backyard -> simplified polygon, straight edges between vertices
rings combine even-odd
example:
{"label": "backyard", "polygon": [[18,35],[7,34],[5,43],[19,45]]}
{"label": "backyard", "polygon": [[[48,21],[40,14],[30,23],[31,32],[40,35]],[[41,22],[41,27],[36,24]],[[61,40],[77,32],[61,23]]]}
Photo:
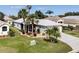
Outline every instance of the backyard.
{"label": "backyard", "polygon": [[[0,41],[0,52],[5,52],[3,53],[7,52],[12,53],[13,52],[14,53],[18,52],[16,53],[33,53],[31,52],[36,53],[42,53],[40,52],[45,53],[64,53],[68,52],[72,50],[73,49],[66,44],[60,41],[57,42],[59,43],[54,43],[45,41],[41,38],[35,38],[23,36],[21,36],[15,28],[11,28],[17,33],[14,34],[17,34],[13,37],[1,38]],[[30,46],[30,41],[32,40],[36,40],[37,44],[33,46]]]}

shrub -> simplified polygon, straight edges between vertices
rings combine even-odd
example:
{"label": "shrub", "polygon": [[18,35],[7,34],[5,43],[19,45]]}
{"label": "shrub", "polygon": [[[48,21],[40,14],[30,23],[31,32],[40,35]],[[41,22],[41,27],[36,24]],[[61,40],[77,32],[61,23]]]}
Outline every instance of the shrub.
{"label": "shrub", "polygon": [[9,31],[9,36],[11,36],[11,37],[15,36],[15,31],[11,29]]}
{"label": "shrub", "polygon": [[62,26],[63,30],[70,30],[70,31],[74,30],[74,27],[69,25],[67,26]]}
{"label": "shrub", "polygon": [[63,30],[69,30],[68,27],[69,26],[62,26]]}
{"label": "shrub", "polygon": [[73,26],[68,25],[68,27],[71,31],[75,28]]}
{"label": "shrub", "polygon": [[22,34],[25,34],[24,30],[21,30]]}
{"label": "shrub", "polygon": [[58,28],[56,27],[51,28],[53,29],[47,29],[46,32],[47,33],[49,38],[52,43],[52,41],[56,43],[57,43],[57,40],[59,36],[60,38],[60,33]]}

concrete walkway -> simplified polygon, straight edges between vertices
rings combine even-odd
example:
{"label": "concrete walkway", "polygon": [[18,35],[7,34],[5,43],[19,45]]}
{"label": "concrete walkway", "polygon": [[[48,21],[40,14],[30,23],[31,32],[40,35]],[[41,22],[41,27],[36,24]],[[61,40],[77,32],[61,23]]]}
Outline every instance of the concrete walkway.
{"label": "concrete walkway", "polygon": [[61,34],[61,39],[58,39],[64,42],[70,46],[73,50],[71,51],[72,53],[75,52],[79,52],[79,38],[73,36],[68,34],[62,33]]}

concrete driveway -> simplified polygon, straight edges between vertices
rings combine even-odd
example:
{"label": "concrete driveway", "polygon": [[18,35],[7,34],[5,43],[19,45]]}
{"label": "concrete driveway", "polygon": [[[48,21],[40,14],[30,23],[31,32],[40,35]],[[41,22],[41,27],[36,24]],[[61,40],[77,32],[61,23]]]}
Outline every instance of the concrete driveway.
{"label": "concrete driveway", "polygon": [[62,33],[61,34],[61,39],[58,39],[64,42],[70,46],[73,50],[70,52],[79,52],[79,38],[73,36],[68,34]]}

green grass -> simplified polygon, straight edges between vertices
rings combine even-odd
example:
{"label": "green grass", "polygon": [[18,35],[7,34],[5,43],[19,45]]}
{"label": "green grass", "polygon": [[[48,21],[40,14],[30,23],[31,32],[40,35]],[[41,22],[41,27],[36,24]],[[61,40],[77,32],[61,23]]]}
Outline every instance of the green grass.
{"label": "green grass", "polygon": [[[19,35],[18,31],[16,31],[16,29],[12,28],[14,29],[16,33],[16,36],[14,37],[10,37],[2,39],[0,39],[0,52],[7,52],[12,53],[12,52],[16,53],[14,52],[21,53],[27,53],[25,52],[30,53],[63,53],[68,52],[72,50],[68,45],[60,41],[57,42],[59,43],[55,43],[47,42],[40,38],[31,38],[24,36]],[[33,46],[30,46],[30,41],[32,40],[36,40],[37,44]]]}
{"label": "green grass", "polygon": [[68,34],[72,35],[76,37],[79,37],[79,32],[77,31],[71,31],[65,30],[64,32]]}

